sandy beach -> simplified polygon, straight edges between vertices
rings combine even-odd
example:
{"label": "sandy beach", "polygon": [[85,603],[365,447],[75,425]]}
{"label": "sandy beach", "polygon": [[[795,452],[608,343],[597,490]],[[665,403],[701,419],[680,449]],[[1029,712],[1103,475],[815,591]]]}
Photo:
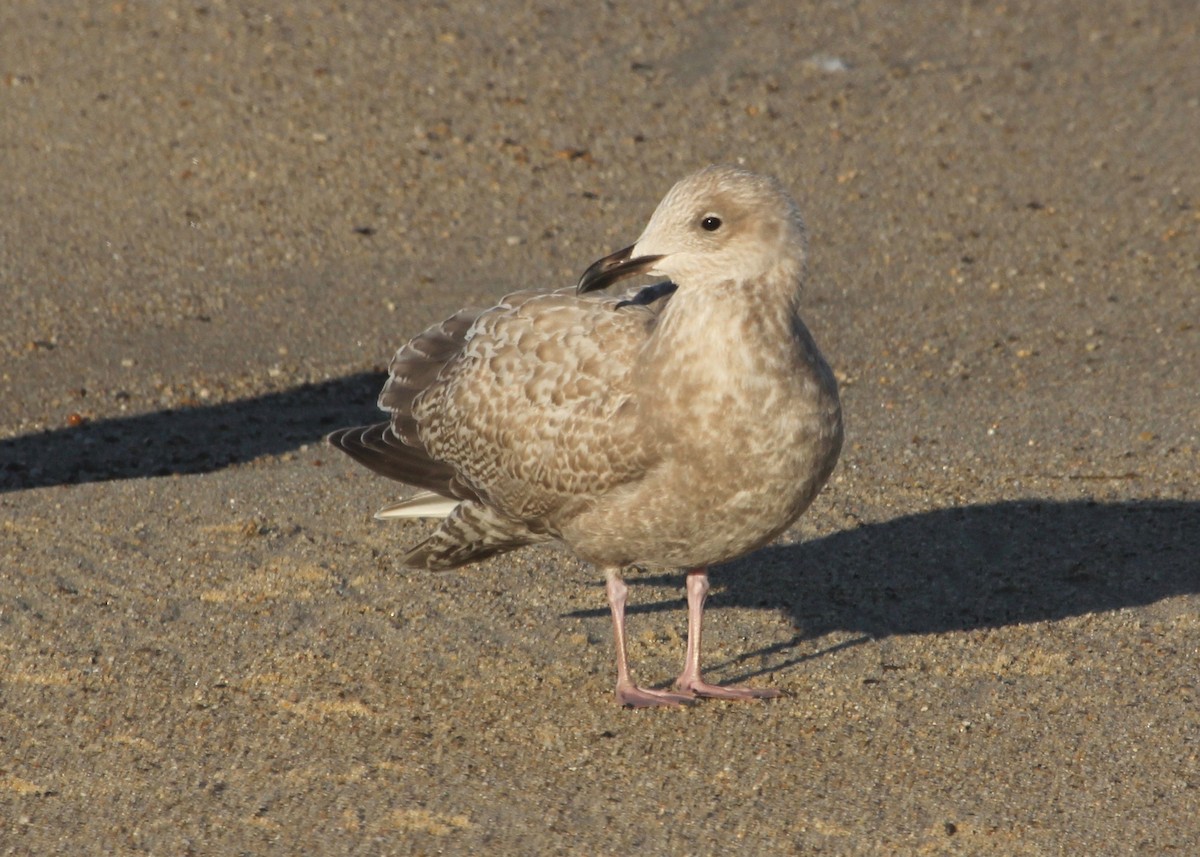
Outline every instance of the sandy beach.
{"label": "sandy beach", "polygon": [[[1200,851],[1200,22],[1188,2],[615,3],[579,11],[523,2],[433,5],[416,12],[382,3],[15,3],[0,6],[0,802],[0,854],[1188,854]],[[557,547],[531,547],[458,572],[413,572],[395,560],[432,525],[371,520],[400,490],[321,443],[329,430],[370,420],[391,353],[424,326],[517,289],[570,286],[591,262],[631,242],[673,181],[713,161],[775,175],[796,196],[809,226],[810,272],[802,313],[841,383],[847,443],[829,486],[780,542],[713,571],[705,641],[711,678],[779,688],[783,699],[629,712],[613,704],[612,633],[601,573]],[[631,656],[641,680],[657,685],[678,673],[685,623],[682,573],[630,573]]]}

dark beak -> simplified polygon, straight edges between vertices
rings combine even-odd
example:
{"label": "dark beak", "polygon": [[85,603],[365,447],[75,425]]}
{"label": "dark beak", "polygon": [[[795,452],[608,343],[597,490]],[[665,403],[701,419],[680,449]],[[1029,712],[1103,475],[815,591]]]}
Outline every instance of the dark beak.
{"label": "dark beak", "polygon": [[633,246],[629,246],[599,260],[590,266],[582,275],[577,286],[577,293],[581,294],[592,291],[602,289],[621,279],[645,272],[661,259],[661,255],[646,256],[631,258]]}

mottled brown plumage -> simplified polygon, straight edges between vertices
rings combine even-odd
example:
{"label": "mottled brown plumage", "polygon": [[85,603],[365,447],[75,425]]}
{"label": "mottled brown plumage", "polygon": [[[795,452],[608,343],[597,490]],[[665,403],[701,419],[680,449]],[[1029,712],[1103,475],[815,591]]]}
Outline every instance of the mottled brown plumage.
{"label": "mottled brown plumage", "polygon": [[[663,200],[637,244],[593,264],[575,290],[516,293],[483,312],[464,311],[419,335],[397,353],[379,401],[390,422],[333,433],[330,440],[370,468],[426,492],[383,510],[386,517],[444,515],[439,531],[403,556],[404,564],[431,569],[452,568],[524,545],[556,538],[606,571],[618,646],[618,700],[632,706],[676,704],[693,696],[758,698],[774,692],[709,685],[699,677],[699,639],[708,565],[740,556],[774,539],[804,511],[829,477],[843,439],[835,379],[796,310],[805,261],[804,228],[793,202],[775,181],[730,167],[710,167],[679,182]],[[689,647],[679,694],[646,690],[632,685],[624,652],[624,588],[618,569],[632,564],[689,568]],[[671,282],[614,298],[583,294],[641,271],[669,277]]]}

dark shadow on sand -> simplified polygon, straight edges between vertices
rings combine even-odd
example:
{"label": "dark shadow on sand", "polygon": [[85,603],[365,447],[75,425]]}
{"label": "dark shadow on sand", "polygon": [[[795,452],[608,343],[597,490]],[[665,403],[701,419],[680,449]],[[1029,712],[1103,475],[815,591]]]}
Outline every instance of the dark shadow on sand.
{"label": "dark shadow on sand", "polygon": [[380,420],[381,416],[374,403],[385,376],[379,373],[363,373],[248,399],[206,406],[181,408],[57,429],[0,441],[0,493],[47,486],[166,475],[204,473],[264,456],[279,454],[322,439],[332,428]]}
{"label": "dark shadow on sand", "polygon": [[[1200,593],[1200,502],[1140,500],[1114,503],[1019,500],[920,513],[859,527],[800,544],[770,547],[712,570],[711,609],[734,606],[780,609],[797,630],[793,640],[740,654],[734,664],[711,663],[711,668],[750,668],[762,655],[786,653],[786,661],[768,672],[821,655],[800,644],[836,630],[861,635],[834,648],[892,635],[961,631],[1049,620],[1147,605],[1172,596]],[[683,599],[638,605],[637,588],[632,589],[629,612],[684,611]],[[628,583],[683,584],[682,574],[629,575]],[[735,682],[765,671],[754,669],[722,680]],[[577,615],[608,615],[602,610],[580,611]]]}

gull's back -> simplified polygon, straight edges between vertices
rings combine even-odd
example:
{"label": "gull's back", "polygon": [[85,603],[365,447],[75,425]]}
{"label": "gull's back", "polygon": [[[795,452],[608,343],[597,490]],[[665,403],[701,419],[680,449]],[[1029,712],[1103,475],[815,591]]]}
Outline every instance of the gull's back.
{"label": "gull's back", "polygon": [[560,526],[593,497],[643,475],[655,460],[655,446],[637,438],[638,405],[632,394],[631,370],[671,293],[670,284],[661,283],[624,296],[580,297],[573,288],[550,292],[527,291],[510,294],[489,310],[465,310],[415,337],[395,354],[378,405],[390,415],[388,422],[334,432],[329,441],[375,472],[423,491],[415,503],[398,503],[448,516],[444,526],[454,530],[416,546],[403,560],[406,564],[447,569],[560,535]]}
{"label": "gull's back", "polygon": [[[654,461],[654,446],[637,437],[639,404],[634,394],[633,373],[641,348],[652,333],[663,298],[646,306],[615,297],[579,297],[573,289],[524,297],[516,306],[482,315],[459,353],[444,367],[436,381],[414,399],[412,410],[422,442],[433,457],[449,463],[482,501],[540,534],[558,535],[558,524],[580,504],[622,483],[639,478]],[[396,399],[389,383],[380,399],[387,409]]]}

